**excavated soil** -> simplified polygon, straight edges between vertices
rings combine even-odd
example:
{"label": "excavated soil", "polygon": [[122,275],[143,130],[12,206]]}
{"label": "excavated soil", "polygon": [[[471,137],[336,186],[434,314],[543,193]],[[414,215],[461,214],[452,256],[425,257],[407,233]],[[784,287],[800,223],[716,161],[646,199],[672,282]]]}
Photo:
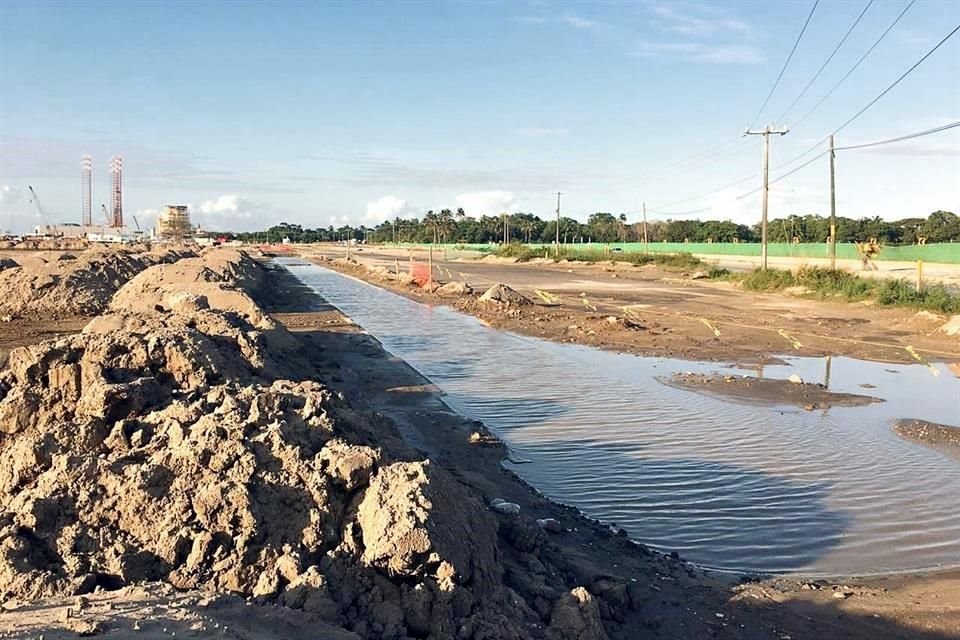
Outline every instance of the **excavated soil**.
{"label": "excavated soil", "polygon": [[4,601],[85,595],[161,580],[181,590],[214,589],[302,610],[364,638],[566,638],[569,622],[584,617],[582,638],[601,638],[589,594],[564,599],[564,583],[546,572],[537,579],[550,604],[540,612],[505,585],[498,530],[519,531],[526,552],[535,552],[543,533],[529,520],[513,517],[503,521],[446,470],[408,448],[384,419],[357,413],[319,381],[302,377],[309,365],[299,357],[293,337],[263,313],[248,292],[262,284],[263,268],[241,252],[212,252],[202,257],[146,269],[117,292],[106,313],[92,320],[79,334],[14,349],[0,377],[0,451],[10,463],[0,468],[0,595]]}
{"label": "excavated soil", "polygon": [[172,248],[156,250],[118,249],[110,247],[97,247],[74,253],[66,251],[30,255],[4,259],[4,268],[0,269],[0,316],[7,320],[20,317],[45,319],[66,317],[72,315],[94,315],[104,310],[116,292],[131,278],[148,267],[161,263],[175,262],[181,258],[196,255],[192,250]]}

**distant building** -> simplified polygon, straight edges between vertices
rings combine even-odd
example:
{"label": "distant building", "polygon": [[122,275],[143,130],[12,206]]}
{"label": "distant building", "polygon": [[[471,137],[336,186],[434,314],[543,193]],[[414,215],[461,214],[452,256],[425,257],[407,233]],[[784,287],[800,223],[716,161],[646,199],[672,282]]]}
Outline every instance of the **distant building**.
{"label": "distant building", "polygon": [[[55,238],[86,239],[96,242],[121,242],[132,241],[136,235],[125,227],[111,227],[107,225],[83,225],[71,223],[52,225],[41,225],[34,228],[34,235]],[[102,239],[109,236],[109,240]]]}
{"label": "distant building", "polygon": [[191,225],[188,207],[184,205],[166,205],[163,212],[158,215],[156,226],[156,237],[162,239],[169,239],[180,240],[192,237],[193,233],[193,229]]}

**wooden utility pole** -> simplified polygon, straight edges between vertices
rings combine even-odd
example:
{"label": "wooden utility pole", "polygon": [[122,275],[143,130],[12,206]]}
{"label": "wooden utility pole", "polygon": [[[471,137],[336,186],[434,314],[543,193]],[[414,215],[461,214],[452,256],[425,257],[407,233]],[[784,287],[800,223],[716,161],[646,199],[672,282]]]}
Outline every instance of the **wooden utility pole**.
{"label": "wooden utility pole", "polygon": [[431,244],[429,249],[428,260],[429,279],[428,280],[428,291],[431,292],[433,291],[433,245]]}
{"label": "wooden utility pole", "polygon": [[645,202],[642,204],[643,218],[643,235],[644,249],[644,253],[648,253],[648,239],[647,220]]}
{"label": "wooden utility pole", "polygon": [[557,191],[556,225],[556,237],[555,256],[559,259],[560,241],[560,200],[562,193]]}
{"label": "wooden utility pole", "polygon": [[505,210],[502,215],[503,217],[503,241],[504,245],[509,244],[508,227],[508,216]]}
{"label": "wooden utility pole", "polygon": [[787,129],[777,130],[768,125],[763,131],[752,131],[748,128],[743,135],[762,135],[763,139],[762,156],[763,160],[762,165],[762,209],[761,232],[761,269],[766,270],[768,266],[768,235],[767,231],[768,221],[769,168],[769,136],[772,134],[785,135],[789,130]]}
{"label": "wooden utility pole", "polygon": [[830,179],[830,244],[829,248],[830,266],[832,270],[836,269],[836,209],[835,186],[835,162],[834,137],[831,133],[829,137],[829,157]]}

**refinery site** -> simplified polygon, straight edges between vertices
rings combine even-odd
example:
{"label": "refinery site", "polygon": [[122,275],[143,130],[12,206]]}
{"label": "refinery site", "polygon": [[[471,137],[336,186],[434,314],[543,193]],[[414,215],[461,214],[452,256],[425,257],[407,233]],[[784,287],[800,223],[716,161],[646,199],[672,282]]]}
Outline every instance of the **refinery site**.
{"label": "refinery site", "polygon": [[644,0],[620,2],[398,2],[6,0],[0,3],[0,640],[276,640],[960,640],[960,4],[953,0]]}
{"label": "refinery site", "polygon": [[188,205],[166,204],[149,227],[143,228],[135,215],[128,215],[128,221],[124,220],[123,197],[123,161],[121,156],[111,157],[109,165],[110,186],[109,197],[110,208],[103,202],[98,211],[94,207],[93,178],[93,157],[85,154],[81,159],[81,213],[77,222],[53,221],[50,214],[45,211],[38,195],[32,186],[27,187],[34,214],[45,222],[34,227],[32,233],[16,237],[6,234],[0,242],[15,243],[8,248],[13,248],[18,243],[35,244],[41,242],[80,242],[117,244],[151,242],[191,242],[201,246],[220,244],[219,240],[203,232],[191,224]]}

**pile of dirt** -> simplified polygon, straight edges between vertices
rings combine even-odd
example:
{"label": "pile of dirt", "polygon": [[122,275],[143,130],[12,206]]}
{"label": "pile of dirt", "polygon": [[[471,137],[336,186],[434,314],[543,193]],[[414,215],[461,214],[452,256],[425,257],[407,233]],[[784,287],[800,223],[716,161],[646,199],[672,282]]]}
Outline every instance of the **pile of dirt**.
{"label": "pile of dirt", "polygon": [[466,283],[462,282],[449,282],[437,288],[433,293],[439,296],[461,296],[470,295],[473,293],[473,289]]}
{"label": "pile of dirt", "polygon": [[110,247],[97,247],[75,254],[61,254],[43,258],[35,257],[29,260],[19,261],[17,266],[0,270],[0,315],[14,317],[42,317],[47,319],[72,315],[93,315],[105,309],[116,291],[135,275],[151,265],[175,261],[195,254],[191,251],[182,249],[169,249],[142,252]]}
{"label": "pile of dirt", "polygon": [[482,302],[494,302],[511,305],[528,305],[533,303],[527,297],[504,284],[497,283],[493,285],[483,294],[478,298]]}
{"label": "pile of dirt", "polygon": [[[401,444],[392,424],[355,412],[319,381],[301,379],[268,340],[283,341],[283,327],[262,328],[234,310],[219,308],[204,296],[212,283],[256,306],[241,284],[255,282],[248,256],[217,254],[186,263],[190,280],[176,284],[169,265],[151,267],[119,292],[109,313],[93,320],[81,334],[15,349],[0,376],[0,455],[9,462],[0,469],[0,600],[77,595],[160,580],[180,589],[215,589],[295,608],[366,638],[567,638],[563,630],[573,617],[581,638],[603,638],[587,593],[561,602],[562,588],[508,586],[500,542],[503,536],[527,553],[535,552],[541,533],[527,520],[495,516],[478,497],[442,468]],[[524,600],[535,592],[541,603],[537,611]],[[208,271],[227,274],[223,281],[206,281]],[[548,578],[542,566],[538,578],[525,578],[532,586]]]}

